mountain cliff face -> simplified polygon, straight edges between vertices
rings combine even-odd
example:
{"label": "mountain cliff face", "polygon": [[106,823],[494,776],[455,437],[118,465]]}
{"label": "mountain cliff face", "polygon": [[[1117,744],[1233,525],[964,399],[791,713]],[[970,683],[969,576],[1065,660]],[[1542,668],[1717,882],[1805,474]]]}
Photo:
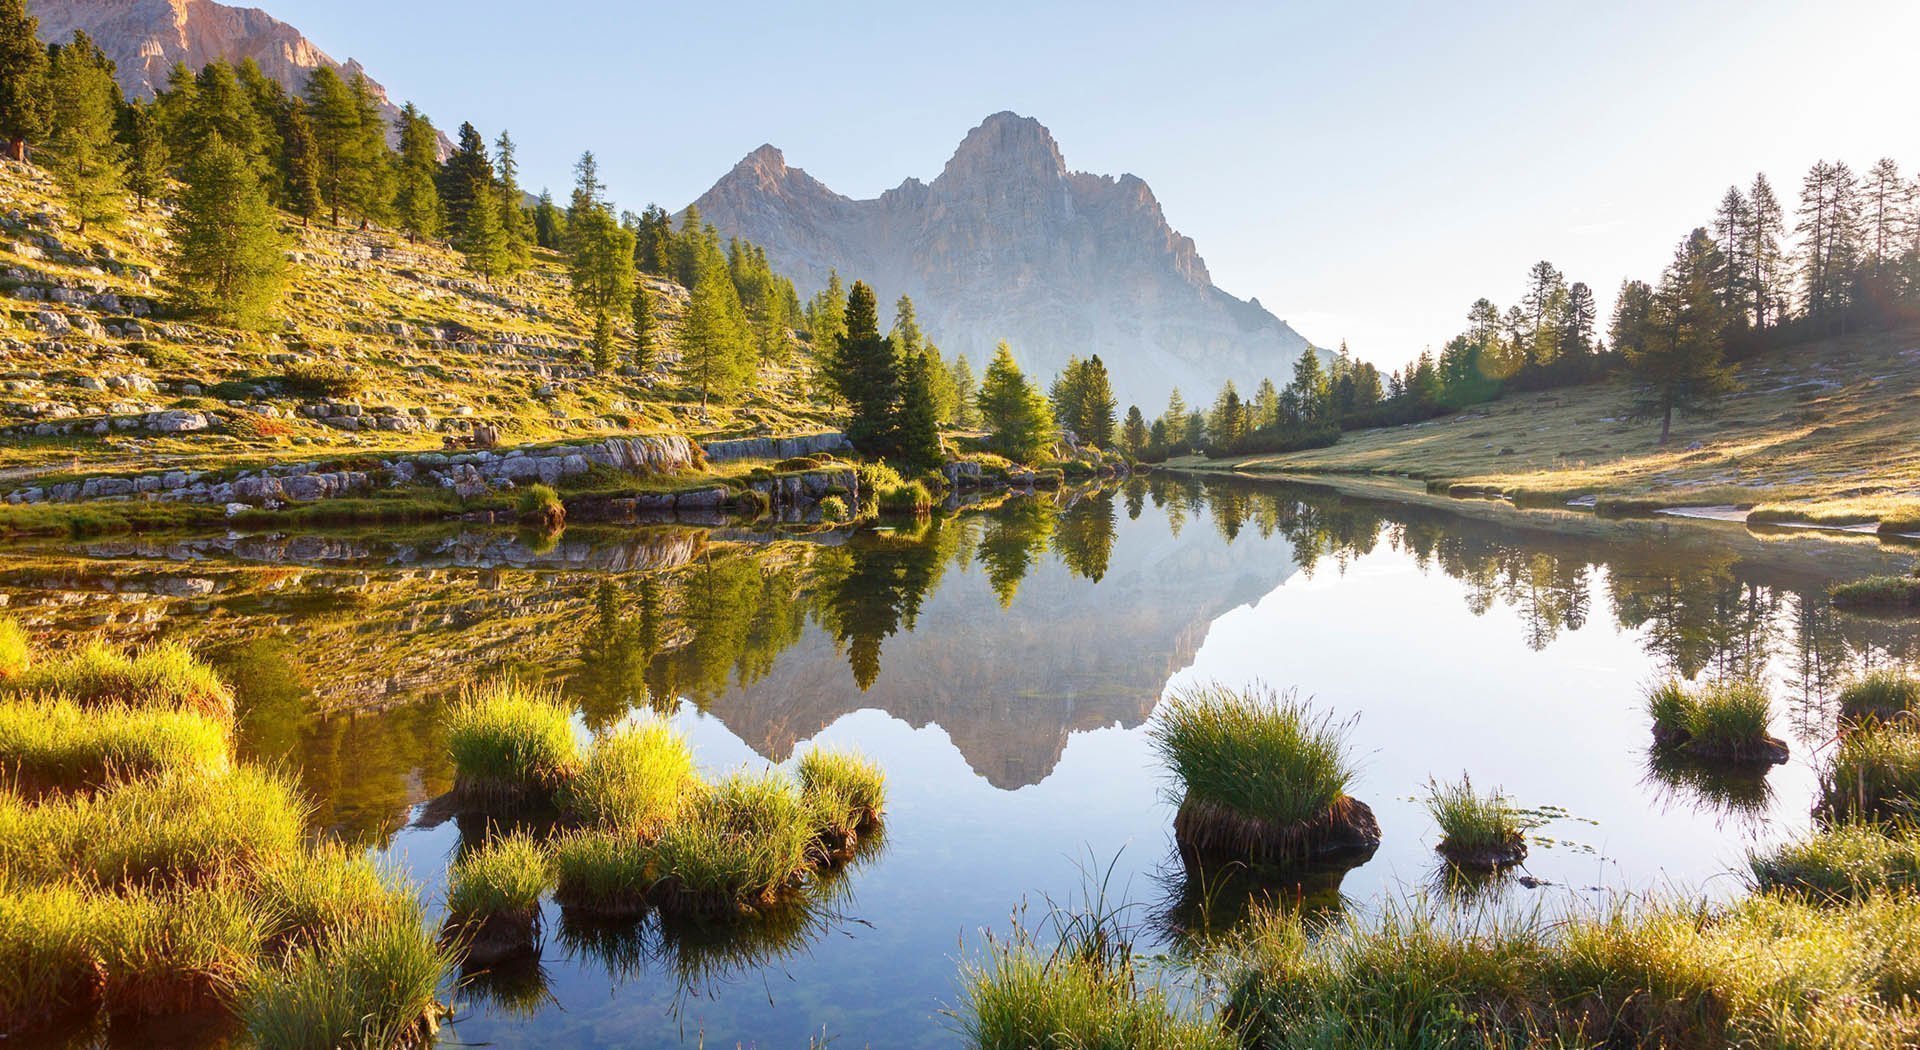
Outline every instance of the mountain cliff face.
{"label": "mountain cliff face", "polygon": [[[364,71],[356,61],[334,61],[294,28],[257,9],[233,7],[207,0],[29,0],[28,8],[40,21],[40,37],[47,42],[65,41],[78,29],[87,33],[116,64],[119,83],[129,96],[151,98],[165,83],[174,64],[183,62],[193,71],[217,59],[237,64],[251,57],[266,76],[294,93],[303,90],[309,73],[324,64],[347,78]],[[390,125],[400,110],[388,100],[385,89],[368,79]]]}
{"label": "mountain cliff face", "polygon": [[1227,378],[1246,388],[1263,376],[1282,380],[1307,341],[1254,301],[1242,301],[1215,287],[1193,241],[1171,228],[1150,188],[1136,176],[1110,177],[1070,171],[1048,129],[1032,119],[1005,112],[992,115],[966,136],[941,174],[928,184],[912,178],[872,200],[855,200],[835,193],[767,145],[753,151],[694,204],[720,231],[765,245],[772,263],[809,291],[825,286],[830,268],[875,285],[884,302],[903,293],[914,296],[923,326],[948,353],[965,351],[979,371],[1000,339],[1009,341],[1022,365],[1045,383],[1073,355],[1099,354],[1109,364],[1122,405],[1135,400],[1152,416],[1172,386],[1180,386],[1190,403],[1207,401]]}

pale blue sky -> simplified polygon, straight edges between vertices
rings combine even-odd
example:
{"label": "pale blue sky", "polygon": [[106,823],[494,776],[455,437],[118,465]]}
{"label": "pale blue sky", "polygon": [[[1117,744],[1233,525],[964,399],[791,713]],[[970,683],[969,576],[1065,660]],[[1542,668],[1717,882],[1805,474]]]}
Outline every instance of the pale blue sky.
{"label": "pale blue sky", "polygon": [[1476,295],[1512,303],[1528,266],[1543,256],[1594,287],[1605,309],[1623,276],[1653,276],[1687,227],[1707,222],[1724,187],[1764,169],[1789,203],[1807,164],[1821,156],[1847,160],[1861,171],[1882,154],[1920,165],[1920,2],[1206,4],[1063,3],[881,4],[611,4],[574,0],[257,0],[338,58],[357,57],[402,100],[415,100],[449,130],[470,119],[490,137],[506,125],[521,144],[527,184],[565,189],[573,157],[592,147],[620,204],[681,207],[763,141],[843,194],[870,197],[910,176],[933,177],[967,129],[1001,108],[1033,116],[1052,129],[1071,168],[1146,178],[1175,226],[1195,239],[1218,285],[1261,301],[1321,345],[1349,338],[1356,353],[1390,366],[1453,334]]}

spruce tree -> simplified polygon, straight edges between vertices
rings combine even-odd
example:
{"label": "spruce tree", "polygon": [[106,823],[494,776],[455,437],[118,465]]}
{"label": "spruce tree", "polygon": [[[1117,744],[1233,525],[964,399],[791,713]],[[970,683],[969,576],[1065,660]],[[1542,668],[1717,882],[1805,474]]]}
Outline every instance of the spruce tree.
{"label": "spruce tree", "polygon": [[47,52],[38,39],[38,19],[29,13],[24,0],[0,0],[0,140],[9,159],[24,161],[28,159],[27,147],[43,140],[49,129],[52,113],[52,100],[49,94]]}
{"label": "spruce tree", "polygon": [[925,353],[915,353],[904,359],[900,388],[900,402],[894,427],[892,453],[900,462],[922,468],[936,466],[941,460],[938,413],[933,372],[938,366],[930,362]]}
{"label": "spruce tree", "polygon": [[[410,242],[439,236],[444,220],[442,201],[436,181],[438,137],[429,119],[410,101],[403,109],[398,122],[400,145],[397,161],[395,210],[401,230],[406,233]],[[491,277],[493,266],[480,271]],[[470,265],[474,256],[468,254]]]}
{"label": "spruce tree", "polygon": [[1746,232],[1746,243],[1743,255],[1750,269],[1746,285],[1754,329],[1766,328],[1782,299],[1781,292],[1784,257],[1780,242],[1785,230],[1783,209],[1764,174],[1757,174],[1748,192],[1750,224]]}
{"label": "spruce tree", "polygon": [[[584,207],[569,220],[567,250],[572,296],[576,305],[594,324],[596,354],[611,354],[612,347],[600,340],[610,329],[605,321],[630,311],[636,274],[633,259],[633,234],[620,226],[606,208],[597,205]],[[470,209],[471,214],[482,209]]]}
{"label": "spruce tree", "polygon": [[[462,254],[468,267],[487,281],[491,282],[504,275],[507,269],[509,247],[506,233],[500,221],[500,212],[491,199],[491,182],[468,187],[473,203],[467,208],[463,222],[455,230],[454,245]],[[611,315],[610,310],[592,314],[597,319]]]}
{"label": "spruce tree", "polygon": [[332,225],[339,226],[343,212],[353,210],[368,193],[371,180],[367,171],[373,160],[363,155],[359,113],[352,91],[330,67],[320,66],[310,75],[305,94],[314,141],[314,167],[321,200],[329,211]]}
{"label": "spruce tree", "polygon": [[84,233],[89,222],[111,221],[121,214],[125,184],[125,155],[115,132],[120,98],[113,76],[113,65],[83,32],[76,32],[70,42],[51,48],[48,81],[53,102],[52,127],[45,144],[49,165]]}
{"label": "spruce tree", "polygon": [[1168,449],[1170,453],[1177,454],[1183,450],[1189,430],[1188,410],[1183,397],[1177,386],[1170,391],[1168,404],[1158,422],[1164,424],[1167,437]]}
{"label": "spruce tree", "polygon": [[507,131],[503,130],[495,143],[495,169],[502,214],[502,224],[506,237],[506,273],[517,273],[530,265],[534,234],[523,204],[523,193],[517,181],[517,148]]}
{"label": "spruce tree", "polygon": [[[1120,433],[1120,444],[1122,449],[1129,458],[1140,459],[1146,452],[1151,436],[1143,414],[1137,405],[1131,405]],[[1269,381],[1266,385],[1270,390],[1271,386]]]}
{"label": "spruce tree", "polygon": [[1085,363],[1076,355],[1070,355],[1067,364],[1050,385],[1048,395],[1053,415],[1059,427],[1072,434],[1075,440],[1083,441],[1087,440],[1081,432],[1083,423],[1081,416],[1085,386]]}
{"label": "spruce tree", "polygon": [[1623,348],[1633,391],[1633,417],[1661,420],[1660,445],[1668,443],[1674,414],[1709,414],[1734,386],[1730,370],[1724,365],[1721,346],[1728,318],[1720,297],[1724,259],[1703,227],[1681,242],[1654,295],[1641,342]]}
{"label": "spruce tree", "polygon": [[976,404],[976,380],[968,358],[963,353],[956,356],[949,367],[949,380],[955,403],[955,408],[952,423],[961,429],[971,429],[979,426],[979,416]]}
{"label": "spruce tree", "polygon": [[380,101],[364,74],[356,72],[347,84],[357,115],[356,139],[352,150],[362,165],[360,175],[363,183],[355,209],[364,220],[383,221],[390,217],[393,198],[391,153],[387,146],[385,123],[380,114]]}
{"label": "spruce tree", "polygon": [[493,162],[489,157],[484,139],[471,123],[462,123],[458,131],[458,145],[439,168],[436,178],[440,196],[450,225],[457,230],[465,224],[469,210],[479,201],[492,199]]}
{"label": "spruce tree", "polygon": [[680,352],[679,375],[700,389],[703,410],[711,397],[727,400],[738,394],[753,374],[753,349],[736,293],[723,262],[714,257],[704,266],[694,282],[689,308],[678,333],[677,346]]}
{"label": "spruce tree", "polygon": [[564,246],[567,233],[566,214],[556,206],[550,191],[543,189],[534,208],[533,219],[535,241],[540,247],[552,250],[561,250]]}
{"label": "spruce tree", "polygon": [[856,281],[847,297],[844,335],[840,340],[835,363],[838,377],[835,386],[848,403],[850,415],[846,438],[858,449],[868,455],[886,455],[891,436],[894,408],[898,395],[899,366],[893,341],[878,330],[876,299],[872,288],[863,281]]}
{"label": "spruce tree", "polygon": [[215,134],[187,164],[178,205],[170,221],[173,248],[170,272],[180,306],[235,327],[263,328],[280,301],[285,265],[285,243],[276,226],[276,217],[249,159]]}
{"label": "spruce tree", "polygon": [[1102,449],[1112,447],[1117,423],[1116,419],[1117,401],[1112,389],[1109,373],[1101,358],[1096,354],[1087,361],[1083,372],[1080,395],[1079,418],[1082,440]]}
{"label": "spruce tree", "polygon": [[637,282],[632,308],[633,318],[632,327],[634,347],[632,362],[635,369],[643,374],[651,371],[659,360],[659,344],[662,337],[662,331],[655,305],[655,293],[643,282]]}
{"label": "spruce tree", "polygon": [[1005,342],[1001,342],[984,376],[977,401],[983,421],[991,433],[990,442],[997,451],[1017,461],[1031,462],[1046,452],[1056,439],[1057,432],[1048,401],[1023,375]]}

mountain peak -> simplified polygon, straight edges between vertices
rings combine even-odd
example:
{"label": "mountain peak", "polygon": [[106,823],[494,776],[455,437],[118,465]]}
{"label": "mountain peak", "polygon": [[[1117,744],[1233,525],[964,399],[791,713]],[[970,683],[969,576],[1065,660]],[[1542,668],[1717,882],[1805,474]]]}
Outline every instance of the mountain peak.
{"label": "mountain peak", "polygon": [[1067,170],[1060,150],[1050,131],[1036,119],[1001,110],[989,116],[967,134],[957,148],[938,181],[1004,180],[1011,178],[1057,179],[1064,176]]}
{"label": "mountain peak", "polygon": [[788,170],[782,151],[770,144],[762,144],[743,158],[736,167],[777,176],[785,174]]}

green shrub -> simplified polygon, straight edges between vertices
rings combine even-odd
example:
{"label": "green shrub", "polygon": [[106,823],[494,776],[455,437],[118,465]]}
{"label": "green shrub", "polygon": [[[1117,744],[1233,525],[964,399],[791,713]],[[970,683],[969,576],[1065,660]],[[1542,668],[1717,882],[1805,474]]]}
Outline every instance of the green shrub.
{"label": "green shrub", "polygon": [[623,727],[598,738],[580,772],[566,783],[559,802],[569,817],[583,823],[627,830],[647,838],[671,821],[700,789],[692,754],[683,735],[663,721],[651,720]]}
{"label": "green shrub", "polygon": [[1756,889],[1804,892],[1826,900],[1860,900],[1877,891],[1907,892],[1920,884],[1920,833],[1907,826],[1891,832],[1871,824],[1848,823],[1835,826],[1766,852],[1749,854],[1749,866]]}
{"label": "green shrub", "polygon": [[822,520],[829,523],[840,523],[850,520],[851,515],[845,500],[838,495],[828,495],[820,500],[818,504]]}
{"label": "green shrub", "polygon": [[578,772],[579,762],[570,709],[553,693],[509,678],[468,694],[452,707],[447,716],[448,747],[456,772],[456,792],[466,805],[484,808],[550,804],[558,790]]}
{"label": "green shrub", "polygon": [[378,1050],[426,1043],[442,1010],[436,996],[439,983],[452,966],[452,957],[424,928],[410,923],[370,921],[356,923],[325,939],[297,950],[282,969],[262,969],[247,989],[240,1013],[247,1033],[255,1045],[283,1050]]}
{"label": "green shrub", "polygon": [[540,900],[551,882],[551,861],[544,847],[526,835],[511,835],[494,839],[461,855],[450,871],[447,905],[450,916],[456,921],[470,921],[494,916],[531,917],[538,909]]}
{"label": "green shrub", "polygon": [[189,710],[224,720],[233,717],[233,695],[217,673],[182,646],[166,642],[129,656],[120,650],[98,643],[90,643],[77,650],[35,662],[21,672],[0,681],[0,688],[21,695],[63,697],[84,706],[123,705],[136,708],[159,708]]}
{"label": "green shrub", "polygon": [[16,790],[30,792],[91,790],[105,786],[111,779],[144,777],[165,771],[216,774],[227,770],[231,745],[227,724],[190,711],[109,706],[85,710],[65,699],[27,699],[0,702],[0,774],[9,777]]}
{"label": "green shrub", "polygon": [[283,392],[292,397],[346,399],[358,396],[362,389],[361,379],[341,365],[330,362],[297,362],[289,366],[279,382]]}
{"label": "green shrub", "polygon": [[1354,773],[1345,745],[1346,726],[1314,714],[1307,704],[1262,688],[1241,691],[1215,685],[1177,691],[1162,702],[1148,730],[1158,756],[1168,766],[1187,799],[1213,804],[1240,814],[1284,824],[1304,823],[1323,816],[1345,795]]}
{"label": "green shrub", "polygon": [[1880,669],[1868,673],[1845,686],[1837,696],[1842,718],[1855,723],[1872,720],[1886,722],[1920,713],[1920,679],[1898,670]]}

